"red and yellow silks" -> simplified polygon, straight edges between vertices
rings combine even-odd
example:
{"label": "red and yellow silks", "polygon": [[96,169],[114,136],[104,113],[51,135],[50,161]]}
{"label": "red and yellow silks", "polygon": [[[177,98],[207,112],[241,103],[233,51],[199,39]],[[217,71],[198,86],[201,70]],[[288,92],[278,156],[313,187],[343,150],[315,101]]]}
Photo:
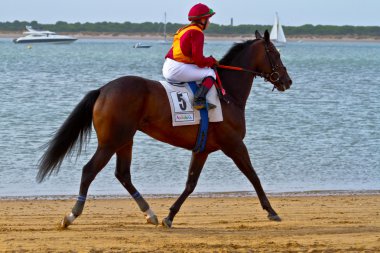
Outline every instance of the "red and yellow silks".
{"label": "red and yellow silks", "polygon": [[194,62],[191,58],[191,57],[184,55],[181,48],[180,43],[181,38],[187,31],[192,30],[197,30],[203,33],[202,29],[199,27],[195,25],[192,25],[185,27],[181,30],[181,29],[177,31],[178,32],[174,35],[173,42],[173,57],[175,61],[191,64],[194,64]]}

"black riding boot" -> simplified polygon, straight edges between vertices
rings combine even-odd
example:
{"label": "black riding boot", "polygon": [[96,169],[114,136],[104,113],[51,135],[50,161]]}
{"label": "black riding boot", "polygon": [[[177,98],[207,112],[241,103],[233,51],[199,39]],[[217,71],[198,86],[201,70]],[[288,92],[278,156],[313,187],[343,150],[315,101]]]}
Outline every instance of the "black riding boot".
{"label": "black riding boot", "polygon": [[204,108],[206,108],[206,104],[208,105],[207,108],[209,110],[216,108],[216,106],[215,105],[210,103],[206,103],[206,95],[209,90],[210,89],[205,86],[212,87],[213,83],[214,85],[215,80],[213,77],[209,76],[205,78],[204,78],[201,85],[194,95],[193,109],[194,108],[200,110]]}
{"label": "black riding boot", "polygon": [[[206,108],[206,95],[209,90],[208,88],[202,85],[201,85],[194,95],[194,99],[193,108],[200,110],[204,108]],[[209,103],[207,103],[208,107],[207,109],[210,110],[216,108],[216,105]]]}

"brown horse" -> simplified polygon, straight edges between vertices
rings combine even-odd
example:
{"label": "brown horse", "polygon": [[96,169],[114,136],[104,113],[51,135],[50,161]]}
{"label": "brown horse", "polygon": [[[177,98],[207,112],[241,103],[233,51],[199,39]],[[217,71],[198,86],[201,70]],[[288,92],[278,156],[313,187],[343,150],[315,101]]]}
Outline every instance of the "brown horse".
{"label": "brown horse", "polygon": [[[77,141],[79,145],[79,153],[82,146],[88,138],[93,124],[96,131],[98,142],[97,150],[91,159],[83,168],[79,196],[70,214],[64,217],[61,224],[64,228],[70,225],[82,212],[90,184],[115,153],[117,157],[115,173],[116,177],[136,201],[149,223],[158,224],[158,219],[144,199],[132,184],[130,170],[132,155],[133,139],[136,131],[141,131],[158,140],[174,146],[192,150],[194,146],[199,126],[187,126],[173,127],[171,123],[171,116],[169,103],[164,89],[159,82],[133,76],[125,76],[112,81],[100,88],[88,93],[69,116],[48,144],[46,151],[40,160],[37,179],[40,183],[48,176],[58,171],[63,160],[74,148]],[[203,167],[209,154],[218,150],[222,151],[233,160],[236,165],[252,184],[256,191],[263,209],[267,211],[269,220],[281,221],[280,218],[271,206],[251,163],[247,149],[243,141],[246,132],[245,117],[245,107],[252,86],[253,80],[257,75],[264,77],[272,83],[277,90],[284,91],[289,88],[292,82],[280,58],[280,54],[270,41],[268,31],[265,31],[264,38],[256,31],[256,39],[235,44],[223,58],[220,64],[238,67],[245,70],[241,71],[223,69],[219,70],[220,78],[227,93],[227,101],[221,101],[224,121],[209,124],[207,143],[203,152],[193,152],[185,188],[183,192],[170,209],[169,215],[163,219],[162,226],[171,227],[175,216],[186,199],[194,190]]]}

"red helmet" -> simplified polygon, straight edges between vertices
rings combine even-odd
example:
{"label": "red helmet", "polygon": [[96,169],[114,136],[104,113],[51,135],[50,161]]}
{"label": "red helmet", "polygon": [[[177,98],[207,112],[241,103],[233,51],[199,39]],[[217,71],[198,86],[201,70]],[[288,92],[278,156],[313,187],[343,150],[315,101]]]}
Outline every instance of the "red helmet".
{"label": "red helmet", "polygon": [[188,20],[191,21],[199,20],[203,18],[208,18],[214,15],[215,13],[214,11],[204,4],[198,3],[191,8],[188,15]]}

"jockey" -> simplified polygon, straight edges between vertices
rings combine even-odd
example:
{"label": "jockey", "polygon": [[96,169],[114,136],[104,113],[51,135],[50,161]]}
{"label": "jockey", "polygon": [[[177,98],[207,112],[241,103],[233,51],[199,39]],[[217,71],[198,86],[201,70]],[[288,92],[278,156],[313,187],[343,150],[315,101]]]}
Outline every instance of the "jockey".
{"label": "jockey", "polygon": [[[215,12],[204,4],[199,3],[193,6],[190,10],[188,15],[188,19],[191,23],[179,29],[174,36],[173,43],[171,48],[165,57],[165,62],[163,66],[163,76],[170,82],[179,82],[202,81],[202,84],[194,95],[194,100],[193,107],[198,110],[206,108],[206,94],[215,82],[216,76],[212,67],[219,63],[211,56],[209,57],[204,57],[203,53],[204,39],[203,31],[208,28],[210,23],[209,18],[213,16]],[[208,109],[212,109],[216,107],[215,105],[208,103]]]}

